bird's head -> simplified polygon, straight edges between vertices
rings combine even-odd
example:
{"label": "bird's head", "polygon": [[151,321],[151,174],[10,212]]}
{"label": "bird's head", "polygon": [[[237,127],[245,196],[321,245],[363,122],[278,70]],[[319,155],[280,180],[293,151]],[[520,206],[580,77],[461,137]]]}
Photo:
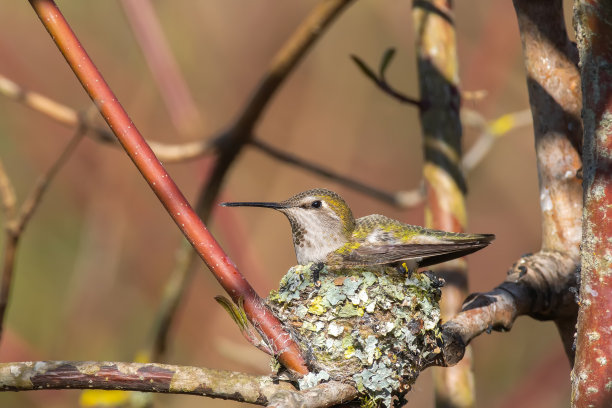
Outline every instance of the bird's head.
{"label": "bird's head", "polygon": [[220,205],[230,207],[245,206],[271,208],[279,211],[286,215],[291,224],[294,244],[299,263],[304,264],[310,262],[320,262],[324,255],[345,243],[350,237],[355,227],[355,220],[350,209],[346,203],[338,194],[326,189],[313,189],[298,194],[282,202],[228,202]]}

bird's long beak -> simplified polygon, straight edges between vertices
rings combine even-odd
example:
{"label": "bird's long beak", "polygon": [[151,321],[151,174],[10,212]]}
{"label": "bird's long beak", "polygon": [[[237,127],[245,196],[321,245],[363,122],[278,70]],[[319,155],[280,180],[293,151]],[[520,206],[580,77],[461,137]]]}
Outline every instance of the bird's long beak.
{"label": "bird's long beak", "polygon": [[228,207],[239,207],[243,206],[248,207],[262,207],[266,208],[279,209],[286,208],[285,204],[274,202],[225,202],[218,205]]}

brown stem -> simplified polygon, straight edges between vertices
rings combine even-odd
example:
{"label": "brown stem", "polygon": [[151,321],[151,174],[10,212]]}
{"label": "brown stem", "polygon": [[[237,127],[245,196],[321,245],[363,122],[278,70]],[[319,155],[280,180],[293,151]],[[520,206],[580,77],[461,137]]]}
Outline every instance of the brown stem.
{"label": "brown stem", "polygon": [[252,140],[254,129],[269,101],[289,74],[323,32],[345,8],[350,4],[352,0],[321,0],[314,8],[273,58],[269,68],[240,115],[227,132],[219,136],[220,146],[216,164],[209,178],[204,191],[203,214],[208,213],[222,185],[227,172],[244,147]]}
{"label": "brown stem", "polygon": [[84,129],[78,128],[75,134],[46,173],[40,176],[31,192],[22,204],[17,218],[14,232],[18,235],[20,235],[36,209],[40,203],[43,195],[46,191],[49,185],[57,173],[70,157],[80,142],[84,134]]}
{"label": "brown stem", "polygon": [[394,49],[390,49],[383,57],[384,61],[382,63],[384,67],[381,68],[381,72],[377,75],[362,59],[355,55],[350,55],[353,60],[367,77],[383,92],[401,103],[412,105],[420,109],[424,107],[424,104],[420,101],[414,98],[408,96],[397,90],[388,83],[385,77],[385,71],[395,51]]}
{"label": "brown stem", "polygon": [[[527,0],[514,0],[521,36],[530,102],[533,118],[542,221],[542,251],[560,253],[573,263],[552,275],[533,277],[534,288],[540,292],[552,294],[551,288],[562,287],[568,290],[576,286],[575,275],[580,263],[579,250],[581,231],[582,186],[577,174],[582,165],[580,155],[582,126],[580,120],[581,99],[575,47],[568,38],[565,26],[561,0],[549,0],[534,2]],[[559,310],[542,317],[533,312],[528,314],[537,318],[551,318],[556,321],[569,359],[572,363],[574,352],[569,338],[573,337],[577,308],[573,296],[562,296],[563,302],[558,302]]]}
{"label": "brown stem", "polygon": [[26,226],[37,208],[42,201],[43,196],[49,185],[57,173],[72,154],[80,141],[84,133],[84,129],[78,128],[75,134],[64,149],[46,172],[39,177],[33,189],[17,211],[16,207],[16,198],[9,178],[0,162],[0,192],[6,217],[5,234],[5,240],[2,252],[2,272],[0,284],[0,338],[2,336],[12,283],[19,241]]}
{"label": "brown stem", "polygon": [[307,161],[289,153],[280,150],[258,139],[255,138],[249,142],[254,147],[270,156],[287,164],[293,165],[357,191],[386,203],[392,205],[402,208],[408,208],[413,207],[421,203],[423,198],[423,192],[419,189],[408,191],[401,191],[393,193],[384,191],[351,178],[343,176],[323,167]]}
{"label": "brown stem", "polygon": [[2,252],[2,273],[0,285],[0,339],[4,332],[4,322],[6,315],[6,310],[8,306],[9,300],[13,279],[16,256],[19,238],[19,236],[12,233],[11,229],[6,227],[5,240]]}

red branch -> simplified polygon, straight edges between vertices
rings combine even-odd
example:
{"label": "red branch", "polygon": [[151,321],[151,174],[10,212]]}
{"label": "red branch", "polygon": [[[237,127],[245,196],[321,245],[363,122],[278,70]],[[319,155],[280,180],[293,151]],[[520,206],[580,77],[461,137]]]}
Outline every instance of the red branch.
{"label": "red branch", "polygon": [[572,375],[573,384],[572,407],[609,407],[612,403],[612,258],[611,250],[612,224],[612,26],[612,3],[608,0],[582,0],[575,3],[575,17],[582,75],[584,144],[583,151],[584,206],[583,217],[581,286],[577,331],[576,361]]}
{"label": "red branch", "polygon": [[221,285],[234,301],[243,298],[245,311],[256,327],[259,327],[278,353],[280,362],[287,367],[299,373],[308,372],[298,347],[283,328],[280,321],[268,310],[261,299],[212,236],[152,151],[123,108],[93,63],[56,5],[52,0],[29,0],[32,6],[84,88],[96,105],[104,118],[130,157],[177,225],[210,269]]}

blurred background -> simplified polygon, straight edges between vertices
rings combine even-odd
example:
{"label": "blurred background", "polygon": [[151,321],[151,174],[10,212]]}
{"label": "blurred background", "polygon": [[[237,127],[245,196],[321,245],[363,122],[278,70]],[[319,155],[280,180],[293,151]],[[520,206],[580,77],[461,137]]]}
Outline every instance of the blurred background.
{"label": "blurred background", "polygon": [[[0,346],[1,362],[32,360],[95,360],[130,361],[149,338],[154,315],[183,238],[122,150],[85,138],[56,178],[22,239],[5,331]],[[386,48],[397,47],[397,54],[386,74],[390,83],[410,96],[418,96],[411,1],[366,0],[353,3],[332,25],[287,80],[268,107],[255,132],[261,140],[310,161],[390,192],[418,188],[421,179],[422,151],[417,109],[401,104],[379,91],[356,67],[348,56],[353,53],[375,67]],[[143,135],[152,140],[176,143],[211,137],[229,126],[243,107],[275,53],[316,2],[211,0],[203,1],[152,1],[161,26],[198,109],[186,128],[176,129],[119,1],[57,2],[68,21]],[[520,255],[540,249],[540,225],[537,178],[531,126],[523,126],[505,134],[468,178],[469,231],[497,234],[497,240],[488,248],[469,257],[470,291],[487,291],[503,281],[506,271]],[[569,366],[553,324],[520,317],[510,333],[482,335],[473,342],[477,401],[479,407],[566,407],[569,400]],[[487,91],[484,99],[464,101],[464,106],[481,113],[488,121],[528,107],[519,33],[511,1],[455,2],[462,91]],[[213,297],[223,291],[203,264],[193,278],[172,328],[169,349],[163,362],[265,374],[270,373],[268,357],[248,344]],[[91,103],[27,2],[0,3],[0,73],[23,86],[81,111]],[[289,224],[281,214],[261,209],[215,208],[209,227],[260,295],[268,293],[295,262]],[[297,168],[288,166],[248,146],[231,170],[218,201],[276,201],[313,187],[327,187],[343,195],[357,217],[377,212],[413,224],[423,224],[423,206],[401,210]],[[0,95],[0,156],[21,200],[28,193],[39,174],[48,169],[74,131],[12,100]],[[48,391],[0,394],[0,407],[77,406],[79,391]],[[187,197],[193,201],[213,162],[211,157],[166,166]],[[157,407],[232,407],[237,403],[186,396],[156,395]],[[417,380],[407,406],[433,407],[431,372],[426,372]],[[481,132],[465,127],[464,150],[468,150]]]}

